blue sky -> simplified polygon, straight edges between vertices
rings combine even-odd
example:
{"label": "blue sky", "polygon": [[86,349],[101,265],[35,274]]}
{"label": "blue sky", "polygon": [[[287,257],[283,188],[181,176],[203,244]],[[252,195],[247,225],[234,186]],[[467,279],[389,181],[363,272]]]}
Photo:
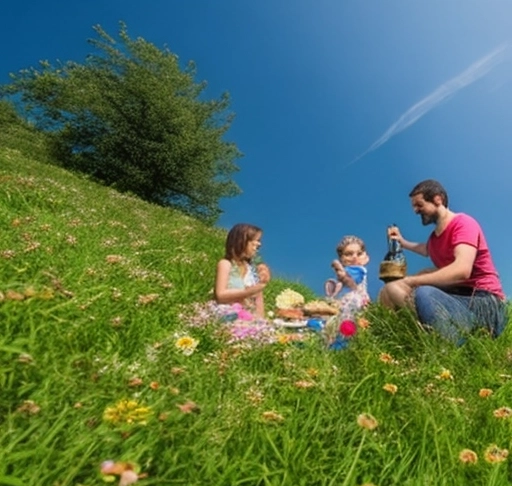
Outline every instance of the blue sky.
{"label": "blue sky", "polygon": [[[231,94],[231,110],[237,115],[227,137],[244,153],[236,179],[244,194],[222,202],[224,213],[218,224],[226,229],[238,222],[251,222],[264,228],[263,255],[277,276],[302,282],[321,293],[325,279],[332,276],[330,265],[338,241],[344,234],[355,234],[365,239],[371,259],[369,266],[370,293],[374,298],[380,287],[378,268],[387,246],[385,232],[388,224],[397,223],[407,239],[424,242],[433,227],[423,227],[411,209],[408,194],[414,185],[425,178],[439,179],[449,192],[451,209],[475,216],[483,227],[507,295],[512,296],[512,259],[509,251],[512,234],[508,224],[512,205],[512,135],[512,3],[507,0],[409,0],[260,0],[254,3],[247,0],[91,0],[87,2],[19,0],[3,10],[0,34],[1,83],[9,82],[8,73],[36,65],[40,59],[83,62],[91,48],[86,40],[95,36],[92,25],[100,24],[110,35],[117,35],[120,20],[127,24],[130,37],[141,37],[161,48],[165,46],[178,55],[184,66],[190,60],[197,62],[197,81],[207,80],[206,96],[214,98],[226,91]],[[407,253],[411,273],[430,264],[427,259]]]}

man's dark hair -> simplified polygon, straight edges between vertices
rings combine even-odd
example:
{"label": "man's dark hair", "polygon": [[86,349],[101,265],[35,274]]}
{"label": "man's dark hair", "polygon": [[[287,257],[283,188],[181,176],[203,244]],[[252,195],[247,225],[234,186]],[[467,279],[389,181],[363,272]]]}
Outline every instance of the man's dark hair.
{"label": "man's dark hair", "polygon": [[409,195],[409,197],[412,197],[422,193],[424,200],[428,202],[433,202],[434,197],[438,195],[442,197],[443,205],[448,208],[448,196],[446,191],[442,185],[437,181],[432,179],[428,179],[421,182],[416,185],[412,190]]}

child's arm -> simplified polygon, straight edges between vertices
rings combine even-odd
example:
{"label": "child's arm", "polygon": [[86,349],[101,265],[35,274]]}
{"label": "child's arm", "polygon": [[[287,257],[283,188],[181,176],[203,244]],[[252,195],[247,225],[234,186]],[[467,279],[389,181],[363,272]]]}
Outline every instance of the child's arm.
{"label": "child's arm", "polygon": [[231,262],[225,259],[223,259],[218,262],[216,275],[215,288],[215,300],[220,304],[229,304],[237,302],[241,302],[245,299],[249,297],[257,296],[257,294],[262,292],[266,285],[266,282],[260,282],[252,286],[241,289],[228,288],[229,275],[231,268]]}
{"label": "child's arm", "polygon": [[357,285],[352,278],[346,271],[340,261],[336,260],[332,261],[332,266],[335,272],[338,279],[343,285],[348,287],[353,290],[357,289]]}

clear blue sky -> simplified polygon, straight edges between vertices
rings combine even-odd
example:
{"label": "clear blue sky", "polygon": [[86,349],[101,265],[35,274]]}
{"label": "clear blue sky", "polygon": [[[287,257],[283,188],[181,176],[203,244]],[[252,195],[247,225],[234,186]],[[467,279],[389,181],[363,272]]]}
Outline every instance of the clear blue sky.
{"label": "clear blue sky", "polygon": [[[303,282],[321,293],[324,280],[331,276],[330,262],[335,256],[335,245],[344,234],[355,234],[365,239],[370,257],[370,292],[374,297],[379,289],[378,266],[386,250],[386,225],[396,222],[407,239],[424,242],[433,227],[424,227],[411,210],[408,193],[416,183],[425,178],[439,179],[449,191],[451,209],[475,216],[483,227],[507,295],[512,296],[512,272],[510,214],[512,206],[512,54],[512,3],[508,0],[385,0],[144,0],[34,1],[19,0],[3,10],[0,34],[1,83],[9,82],[8,73],[36,65],[40,59],[83,62],[91,49],[86,40],[95,36],[92,26],[99,23],[110,35],[117,35],[120,20],[127,24],[130,37],[141,37],[161,48],[166,46],[184,62],[195,60],[198,70],[197,81],[208,81],[206,95],[213,98],[228,90],[236,117],[226,138],[235,143],[245,155],[238,163],[242,171],[235,177],[244,194],[222,202],[224,213],[218,224],[226,229],[238,222],[251,222],[264,228],[264,256],[277,276]],[[430,264],[427,259],[407,253],[411,272]]]}

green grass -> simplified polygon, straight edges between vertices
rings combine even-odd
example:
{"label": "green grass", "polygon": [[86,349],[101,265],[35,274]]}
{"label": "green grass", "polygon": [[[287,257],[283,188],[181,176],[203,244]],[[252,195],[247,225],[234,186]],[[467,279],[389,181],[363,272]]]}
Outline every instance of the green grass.
{"label": "green grass", "polygon": [[[177,212],[145,203],[132,196],[120,194],[49,164],[43,140],[27,129],[3,127],[0,137],[0,369],[0,485],[88,486],[104,484],[98,470],[104,459],[134,461],[147,476],[138,482],[142,485],[364,485],[508,485],[512,480],[511,462],[488,463],[483,452],[492,444],[511,450],[512,418],[495,418],[494,410],[512,406],[512,330],[495,341],[475,335],[461,348],[420,330],[407,312],[396,315],[373,304],[366,313],[371,327],[359,333],[344,352],[326,351],[317,335],[301,343],[240,346],[228,344],[219,324],[201,313],[198,304],[210,300],[216,261],[222,256],[225,232],[207,227]],[[104,412],[125,399],[149,408],[145,424],[107,421]],[[301,283],[274,279],[265,296],[269,310],[277,293],[289,286],[312,300],[314,294]],[[187,357],[175,347],[176,337],[187,334],[200,341],[194,353]],[[374,431],[360,427],[356,417],[368,412],[379,422]],[[459,459],[461,449],[474,449],[479,459],[476,465],[463,464]],[[189,414],[178,407],[190,401],[198,406]],[[382,389],[385,383],[398,386],[395,395]],[[478,396],[482,387],[494,390],[488,398]]]}

